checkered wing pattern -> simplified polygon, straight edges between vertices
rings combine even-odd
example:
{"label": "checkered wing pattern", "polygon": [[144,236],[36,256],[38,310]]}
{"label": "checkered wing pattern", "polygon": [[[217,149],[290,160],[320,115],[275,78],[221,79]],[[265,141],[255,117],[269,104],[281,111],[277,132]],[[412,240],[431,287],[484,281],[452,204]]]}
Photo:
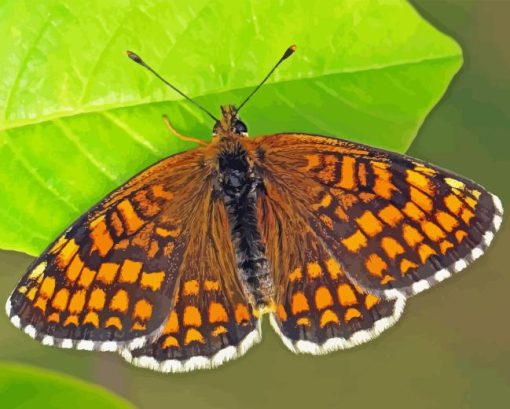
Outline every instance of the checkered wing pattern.
{"label": "checkered wing pattern", "polygon": [[207,201],[211,191],[210,171],[199,164],[200,151],[192,151],[168,158],[142,172],[106,198],[67,229],[30,267],[9,298],[6,308],[13,324],[45,344],[68,348],[114,350],[127,346],[135,347],[143,345],[151,335],[161,327],[167,319],[181,266],[189,240],[189,226],[195,215],[194,201]]}
{"label": "checkered wing pattern", "polygon": [[416,294],[460,271],[482,254],[493,238],[501,223],[503,210],[499,199],[477,184],[453,173],[409,157],[337,139],[320,136],[297,134],[280,134],[254,139],[252,148],[256,155],[256,165],[264,180],[272,184],[280,197],[291,198],[294,214],[301,214],[327,249],[340,263],[350,281],[369,293],[389,299]]}
{"label": "checkered wing pattern", "polygon": [[218,198],[207,202],[197,202],[198,218],[191,228],[189,245],[183,261],[178,288],[173,300],[172,307],[166,311],[168,318],[164,327],[157,339],[142,348],[131,350],[125,349],[121,353],[126,359],[135,365],[163,372],[182,372],[205,368],[212,368],[243,354],[255,343],[261,340],[258,321],[253,315],[252,309],[242,292],[235,269],[235,254],[231,239],[228,219],[224,205]]}
{"label": "checkered wing pattern", "polygon": [[266,243],[266,251],[273,270],[276,292],[275,312],[270,315],[271,324],[279,334],[287,347],[294,352],[320,354],[351,347],[371,340],[398,320],[404,308],[406,298],[400,297],[393,300],[385,300],[366,292],[351,282],[344,272],[340,264],[325,247],[310,226],[292,197],[286,194],[281,195],[281,189],[268,182],[265,186],[265,193],[259,197],[258,208],[259,227]]}

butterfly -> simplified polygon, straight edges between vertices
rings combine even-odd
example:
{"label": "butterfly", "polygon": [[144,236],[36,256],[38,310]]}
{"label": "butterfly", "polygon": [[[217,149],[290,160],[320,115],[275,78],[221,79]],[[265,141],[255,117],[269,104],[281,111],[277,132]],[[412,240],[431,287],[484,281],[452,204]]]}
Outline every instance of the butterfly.
{"label": "butterfly", "polygon": [[400,318],[407,298],[425,290],[465,268],[485,251],[501,224],[503,211],[500,200],[472,181],[418,159],[340,139],[308,134],[286,133],[250,138],[238,112],[280,64],[295,51],[292,45],[250,96],[239,107],[224,106],[219,120],[156,73],[138,55],[128,52],[131,59],[148,69],[215,120],[212,139],[208,143],[181,135],[167,124],[178,137],[199,143],[197,148],[165,158],[141,172],[93,207],[60,235],[29,268],[7,301],[6,309],[12,323],[43,344],[65,348],[118,352],[132,364],[162,372],[181,372],[214,367],[240,356],[261,340],[261,318],[266,314],[285,345],[295,353],[322,354],[355,346],[375,338]]}

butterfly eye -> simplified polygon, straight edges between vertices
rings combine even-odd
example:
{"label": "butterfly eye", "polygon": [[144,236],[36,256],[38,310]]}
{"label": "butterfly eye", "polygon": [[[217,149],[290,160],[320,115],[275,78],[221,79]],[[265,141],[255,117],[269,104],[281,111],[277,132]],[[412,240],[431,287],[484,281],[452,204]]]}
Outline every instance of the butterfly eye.
{"label": "butterfly eye", "polygon": [[234,123],[233,130],[234,132],[238,134],[248,133],[247,132],[247,128],[245,124],[241,121],[237,121]]}

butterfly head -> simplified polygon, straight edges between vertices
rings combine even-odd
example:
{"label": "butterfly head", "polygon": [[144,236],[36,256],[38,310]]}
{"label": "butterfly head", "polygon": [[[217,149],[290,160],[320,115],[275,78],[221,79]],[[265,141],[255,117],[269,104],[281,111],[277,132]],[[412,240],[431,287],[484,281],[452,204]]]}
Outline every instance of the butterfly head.
{"label": "butterfly head", "polygon": [[234,106],[230,105],[221,107],[222,114],[221,119],[216,122],[213,128],[213,135],[221,137],[244,136],[243,137],[247,136],[247,128],[245,124],[241,120],[238,115],[237,110]]}

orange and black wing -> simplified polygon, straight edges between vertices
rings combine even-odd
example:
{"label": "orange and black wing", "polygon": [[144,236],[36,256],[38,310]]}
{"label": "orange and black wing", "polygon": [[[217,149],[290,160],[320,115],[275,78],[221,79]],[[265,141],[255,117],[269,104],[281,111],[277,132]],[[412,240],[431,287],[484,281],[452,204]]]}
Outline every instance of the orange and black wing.
{"label": "orange and black wing", "polygon": [[125,347],[140,347],[165,323],[177,285],[179,272],[189,240],[189,227],[196,215],[194,203],[206,199],[210,194],[210,171],[201,164],[199,149],[167,158],[142,172],[106,198],[72,225],[32,264],[7,301],[6,310],[13,324],[44,344],[67,348],[115,350]]}
{"label": "orange and black wing", "polygon": [[181,372],[214,367],[240,356],[261,339],[259,320],[254,317],[252,309],[243,293],[236,273],[234,248],[231,241],[227,213],[222,201],[217,197],[197,203],[197,217],[190,230],[190,241],[183,260],[178,288],[171,305],[164,311],[168,315],[168,319],[158,338],[141,348],[132,350],[126,349],[121,351],[122,356],[134,365],[164,372]]}
{"label": "orange and black wing", "polygon": [[275,285],[275,309],[270,318],[272,325],[290,350],[301,353],[321,354],[358,345],[374,338],[397,321],[402,313],[405,305],[405,297],[389,300],[382,299],[361,289],[351,282],[336,259],[326,248],[311,227],[306,215],[306,209],[298,204],[293,196],[283,192],[270,181],[265,180],[265,190],[259,195],[257,212],[259,227],[266,245],[266,253],[273,270]]}
{"label": "orange and black wing", "polygon": [[460,271],[481,255],[491,242],[501,223],[503,210],[499,199],[474,182],[448,171],[406,156],[337,139],[320,136],[297,134],[281,134],[257,138],[252,142],[256,165],[264,181],[268,181],[279,195],[292,198],[292,205],[300,212],[328,250],[341,265],[350,281],[372,294],[390,299],[416,294]]}

